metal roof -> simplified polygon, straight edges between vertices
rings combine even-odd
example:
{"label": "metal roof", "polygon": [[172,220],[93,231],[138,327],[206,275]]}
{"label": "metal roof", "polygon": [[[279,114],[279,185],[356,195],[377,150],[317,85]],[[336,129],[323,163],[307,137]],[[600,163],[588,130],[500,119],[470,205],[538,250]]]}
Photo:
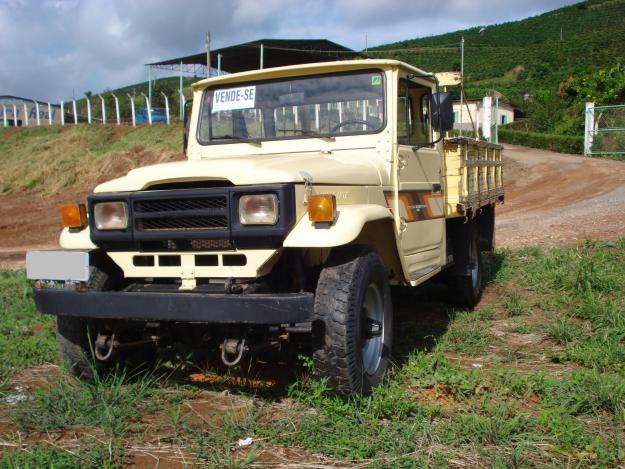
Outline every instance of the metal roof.
{"label": "metal roof", "polygon": [[[363,56],[360,53],[341,45],[325,39],[261,39],[254,41],[240,44],[211,51],[211,68],[217,69],[218,63],[218,55],[221,55],[221,70],[231,73],[260,69],[260,52],[262,43],[263,55],[263,68],[270,68],[291,65],[350,59]],[[206,52],[152,63],[146,65],[156,68],[178,67],[180,64],[205,66],[207,58]]]}

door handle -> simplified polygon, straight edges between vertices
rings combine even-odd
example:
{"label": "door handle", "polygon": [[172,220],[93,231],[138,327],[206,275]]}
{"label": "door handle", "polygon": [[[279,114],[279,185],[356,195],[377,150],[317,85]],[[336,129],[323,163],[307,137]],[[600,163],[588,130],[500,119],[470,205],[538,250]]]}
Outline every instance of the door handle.
{"label": "door handle", "polygon": [[434,194],[441,194],[442,190],[442,185],[439,183],[434,183],[432,186],[431,193]]}

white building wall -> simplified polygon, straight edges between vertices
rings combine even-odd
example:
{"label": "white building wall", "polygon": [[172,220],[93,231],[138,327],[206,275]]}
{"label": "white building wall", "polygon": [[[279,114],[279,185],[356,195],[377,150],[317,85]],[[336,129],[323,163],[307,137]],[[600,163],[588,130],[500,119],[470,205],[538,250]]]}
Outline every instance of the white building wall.
{"label": "white building wall", "polygon": [[[37,125],[37,109],[34,101],[22,98],[10,96],[0,96],[0,127],[4,126],[3,118],[4,106],[6,109],[6,117],[10,126],[14,126],[14,104],[15,108],[18,125],[24,125],[25,121],[24,116],[24,105],[25,103],[28,116],[29,126]],[[39,107],[39,116],[41,125],[48,125],[48,103],[44,102],[38,101]],[[60,105],[51,103],[52,124],[61,124],[61,112]]]}
{"label": "white building wall", "polygon": [[[469,113],[478,129],[482,129],[482,105],[481,101],[470,101],[464,103],[462,115],[462,130],[473,130],[473,126],[469,117]],[[514,122],[514,110],[509,105],[500,103],[498,114],[498,125],[502,125]],[[454,121],[454,129],[460,129],[461,127],[459,120],[460,116],[460,102],[454,102],[453,107],[455,120]]]}

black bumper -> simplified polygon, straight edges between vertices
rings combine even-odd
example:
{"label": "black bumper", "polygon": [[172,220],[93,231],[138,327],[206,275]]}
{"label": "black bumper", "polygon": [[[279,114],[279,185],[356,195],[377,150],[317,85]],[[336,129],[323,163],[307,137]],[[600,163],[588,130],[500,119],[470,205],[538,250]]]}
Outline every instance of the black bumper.
{"label": "black bumper", "polygon": [[56,315],[106,319],[116,319],[146,321],[163,321],[207,323],[272,325],[311,322],[313,313],[314,297],[312,293],[268,294],[229,294],[133,292],[80,292],[62,289],[34,289],[34,299],[38,310],[43,313]]}

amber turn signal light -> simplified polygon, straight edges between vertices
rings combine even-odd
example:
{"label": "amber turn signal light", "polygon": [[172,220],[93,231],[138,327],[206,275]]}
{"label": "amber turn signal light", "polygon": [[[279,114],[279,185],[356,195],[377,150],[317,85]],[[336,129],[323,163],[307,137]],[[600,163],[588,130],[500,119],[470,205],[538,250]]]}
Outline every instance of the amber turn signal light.
{"label": "amber turn signal light", "polygon": [[61,208],[61,216],[64,227],[71,228],[82,228],[87,225],[87,221],[86,208],[84,204],[79,204],[77,205],[66,205]]}
{"label": "amber turn signal light", "polygon": [[330,223],[334,221],[336,217],[336,199],[335,195],[332,194],[328,195],[310,195],[308,198],[308,204],[309,206],[308,211],[309,219],[314,222],[326,222]]}

